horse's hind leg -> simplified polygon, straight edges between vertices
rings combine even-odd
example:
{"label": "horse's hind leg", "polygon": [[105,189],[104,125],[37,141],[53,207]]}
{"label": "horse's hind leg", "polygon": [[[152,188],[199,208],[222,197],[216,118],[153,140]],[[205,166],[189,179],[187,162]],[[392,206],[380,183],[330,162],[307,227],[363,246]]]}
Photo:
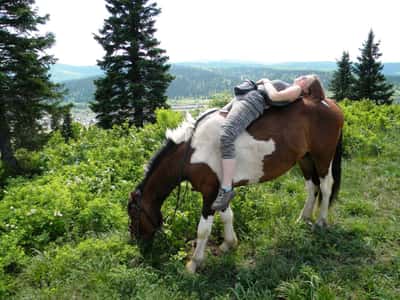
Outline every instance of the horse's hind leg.
{"label": "horse's hind leg", "polygon": [[314,163],[310,155],[308,153],[299,163],[301,169],[306,182],[305,184],[307,192],[307,198],[305,204],[301,213],[297,221],[301,221],[302,220],[310,224],[316,198],[319,192],[319,186],[320,182],[318,176]]}
{"label": "horse's hind leg", "polygon": [[236,234],[233,227],[233,212],[230,206],[228,206],[228,207],[225,211],[221,211],[220,213],[221,219],[224,225],[224,241],[220,246],[220,248],[224,253],[232,248],[236,247],[238,242]]}
{"label": "horse's hind leg", "polygon": [[316,225],[320,226],[321,227],[326,227],[327,223],[328,212],[330,199],[332,191],[332,189],[334,181],[332,173],[332,163],[330,163],[328,170],[323,177],[320,177],[320,186],[322,197],[322,201],[320,207],[320,212],[318,220],[317,219]]}

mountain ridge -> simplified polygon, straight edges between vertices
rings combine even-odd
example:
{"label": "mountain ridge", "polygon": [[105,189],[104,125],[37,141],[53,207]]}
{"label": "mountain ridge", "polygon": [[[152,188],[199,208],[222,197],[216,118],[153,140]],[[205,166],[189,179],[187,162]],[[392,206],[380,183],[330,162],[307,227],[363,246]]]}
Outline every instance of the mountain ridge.
{"label": "mountain ridge", "polygon": [[[328,69],[337,64],[333,62],[292,62],[270,65],[254,63],[217,61],[213,62],[193,62],[175,63],[171,64],[170,72],[175,78],[170,85],[167,91],[167,96],[172,99],[193,98],[208,98],[217,93],[227,91],[231,91],[234,86],[245,79],[250,79],[255,80],[262,78],[281,79],[290,82],[296,77],[306,73],[315,73],[320,77],[325,87],[327,88],[332,76],[333,71]],[[68,102],[79,103],[86,103],[94,99],[95,87],[93,81],[102,75],[103,71],[96,66],[75,66],[59,64],[52,69],[52,78],[57,79],[66,86],[69,92],[65,99]],[[400,63],[389,63],[385,65],[386,73],[385,75],[390,82],[400,86]],[[60,80],[61,78],[69,80]]]}
{"label": "mountain ridge", "polygon": [[[185,66],[198,68],[225,69],[242,67],[255,68],[264,68],[282,70],[311,71],[326,71],[328,72],[333,71],[338,67],[335,61],[296,62],[268,63],[246,61],[226,60],[222,60],[220,61],[199,61],[177,62],[171,63],[171,66]],[[88,77],[100,76],[104,73],[98,66],[94,65],[80,66],[64,64],[56,64],[51,67],[50,72],[52,79],[57,82],[61,82]],[[400,76],[400,62],[387,62],[382,64],[384,65],[383,72],[385,75]]]}

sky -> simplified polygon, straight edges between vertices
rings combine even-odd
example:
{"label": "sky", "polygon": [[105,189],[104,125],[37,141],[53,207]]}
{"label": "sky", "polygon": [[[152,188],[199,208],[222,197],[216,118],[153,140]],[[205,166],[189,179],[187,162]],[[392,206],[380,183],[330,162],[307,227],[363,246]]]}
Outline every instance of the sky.
{"label": "sky", "polygon": [[[157,0],[157,4],[163,10],[156,20],[156,36],[172,62],[228,60],[235,60],[270,63],[301,61],[334,61],[340,58],[343,51],[349,51],[351,59],[355,60],[359,53],[359,49],[367,38],[369,30],[373,29],[377,40],[381,41],[380,49],[383,54],[381,58],[382,62],[400,62],[400,42],[397,21],[399,16],[397,1],[391,0],[273,0]],[[56,36],[56,45],[48,52],[58,57],[58,63],[77,65],[95,65],[97,59],[101,59],[104,53],[101,47],[93,38],[93,33],[98,33],[108,15],[103,0],[35,0],[41,15],[50,13],[50,21],[40,30],[53,32]]]}

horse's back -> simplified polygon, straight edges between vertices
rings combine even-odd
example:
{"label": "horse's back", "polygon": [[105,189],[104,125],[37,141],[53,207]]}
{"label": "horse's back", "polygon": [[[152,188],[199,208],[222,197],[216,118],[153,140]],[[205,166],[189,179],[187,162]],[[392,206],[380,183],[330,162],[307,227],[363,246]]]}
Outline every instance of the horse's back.
{"label": "horse's back", "polygon": [[[331,139],[327,139],[327,135],[331,136],[338,134],[341,124],[341,112],[333,101],[327,99],[325,104],[312,102],[305,100],[299,100],[285,107],[271,108],[265,111],[263,115],[252,123],[235,141],[235,149],[237,164],[237,171],[234,178],[234,183],[245,182],[256,182],[270,180],[283,174],[307,154],[314,151],[318,154],[317,148],[329,149],[333,147]],[[212,169],[220,180],[222,176],[220,146],[220,130],[225,118],[218,114],[211,114],[202,120],[194,133],[191,143],[193,150],[190,161],[193,164],[206,164]]]}
{"label": "horse's back", "polygon": [[265,168],[264,169],[265,175],[261,181],[268,180],[278,177],[289,169],[297,162],[303,158],[308,152],[318,156],[332,157],[334,153],[339,137],[341,128],[343,124],[343,115],[340,109],[334,101],[327,99],[320,102],[316,102],[308,100],[299,100],[288,106],[279,108],[273,107],[269,109],[257,120],[248,128],[249,133],[257,139],[262,140],[273,140],[276,146],[276,151],[264,159]]}
{"label": "horse's back", "polygon": [[258,139],[266,140],[270,138],[280,139],[283,142],[287,143],[289,147],[293,147],[297,149],[305,147],[309,147],[312,142],[317,139],[321,144],[329,135],[336,135],[338,137],[343,124],[343,114],[338,106],[333,100],[327,99],[317,102],[305,99],[299,100],[288,106],[279,108],[273,107],[265,111],[265,113],[248,128],[249,133]]}

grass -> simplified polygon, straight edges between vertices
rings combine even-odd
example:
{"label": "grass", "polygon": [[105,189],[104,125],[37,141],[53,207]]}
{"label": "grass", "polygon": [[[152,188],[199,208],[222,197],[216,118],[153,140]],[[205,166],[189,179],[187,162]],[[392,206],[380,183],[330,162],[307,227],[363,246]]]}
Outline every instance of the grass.
{"label": "grass", "polygon": [[[400,205],[398,197],[400,190],[399,156],[362,159],[344,160],[342,186],[340,198],[330,212],[330,227],[325,230],[313,230],[304,224],[295,223],[305,197],[303,182],[296,169],[274,182],[240,189],[234,203],[235,222],[240,244],[236,250],[225,255],[215,255],[215,245],[221,242],[222,225],[217,223],[209,243],[207,260],[197,274],[191,275],[185,272],[184,263],[194,244],[189,240],[195,238],[195,221],[188,235],[179,236],[183,246],[178,252],[167,248],[169,236],[159,236],[151,248],[141,248],[134,243],[130,245],[126,232],[111,232],[102,236],[94,236],[75,245],[65,245],[48,250],[35,256],[27,270],[20,275],[16,289],[15,299],[266,299],[398,299],[400,292]],[[250,195],[260,198],[249,200]]]}
{"label": "grass", "polygon": [[[351,106],[345,136],[346,158],[343,162],[342,185],[339,198],[330,211],[328,229],[314,229],[304,223],[295,223],[307,197],[300,169],[295,168],[275,181],[236,189],[236,196],[232,204],[235,217],[235,229],[239,239],[239,248],[224,255],[217,250],[222,240],[222,225],[217,215],[207,249],[207,259],[195,275],[186,273],[185,264],[193,251],[201,208],[200,194],[189,191],[173,219],[176,200],[174,192],[163,205],[164,227],[151,244],[141,244],[130,241],[127,229],[128,219],[125,212],[125,195],[131,187],[131,173],[142,174],[134,168],[142,168],[143,152],[150,156],[156,135],[152,126],[137,135],[132,141],[117,129],[111,132],[90,131],[75,145],[53,146],[45,156],[57,167],[50,174],[39,175],[30,181],[20,178],[10,183],[14,188],[4,190],[6,204],[0,212],[7,215],[8,227],[18,225],[18,229],[6,231],[0,223],[0,231],[9,232],[0,239],[0,250],[6,253],[0,256],[0,291],[0,298],[11,299],[324,299],[400,299],[400,151],[398,147],[399,127],[398,118],[390,108],[374,107],[373,115],[365,113],[371,105],[355,103]],[[60,220],[53,215],[54,204],[62,206],[67,229]],[[30,205],[34,199],[43,200],[44,206],[33,215]],[[46,233],[61,234],[59,239],[42,237],[43,225]],[[84,206],[88,214],[83,214],[74,203]],[[64,182],[77,184],[64,189]],[[98,195],[88,203],[93,192]],[[113,162],[115,156],[121,164]],[[137,164],[130,167],[132,160]],[[384,127],[380,132],[379,123]]]}

